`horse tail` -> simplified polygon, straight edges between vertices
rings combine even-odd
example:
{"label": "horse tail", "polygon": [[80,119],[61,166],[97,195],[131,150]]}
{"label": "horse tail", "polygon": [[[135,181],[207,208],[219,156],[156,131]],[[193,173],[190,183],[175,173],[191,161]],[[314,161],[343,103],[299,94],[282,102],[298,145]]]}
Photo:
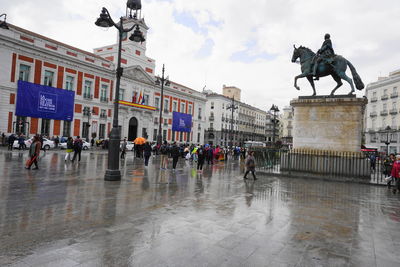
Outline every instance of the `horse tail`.
{"label": "horse tail", "polygon": [[363,82],[362,81],[355,68],[348,60],[346,60],[349,67],[351,71],[355,85],[358,90],[362,90],[365,87]]}

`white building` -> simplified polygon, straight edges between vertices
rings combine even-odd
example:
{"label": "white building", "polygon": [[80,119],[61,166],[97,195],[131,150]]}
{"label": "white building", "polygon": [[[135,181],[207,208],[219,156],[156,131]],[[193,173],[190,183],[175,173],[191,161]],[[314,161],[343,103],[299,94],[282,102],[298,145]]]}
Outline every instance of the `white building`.
{"label": "white building", "polygon": [[[94,49],[94,53],[87,52],[82,50],[10,24],[8,29],[0,29],[0,64],[1,68],[0,77],[0,111],[6,115],[0,118],[0,131],[7,134],[16,133],[23,133],[27,135],[40,134],[51,136],[82,136],[89,139],[93,137],[101,139],[106,138],[111,129],[115,94],[115,64],[117,56],[117,44]],[[120,93],[119,123],[121,129],[122,137],[127,137],[131,140],[138,136],[143,136],[155,141],[157,136],[160,99],[160,87],[155,85],[155,60],[146,56],[146,42],[141,44],[124,39],[121,62],[124,72],[121,80]],[[168,141],[195,142],[204,142],[205,116],[201,115],[205,111],[206,97],[201,93],[172,81],[170,86],[166,86],[164,90],[164,100],[167,104],[164,108],[162,126],[163,138]],[[74,107],[74,116],[72,121],[61,121],[44,118],[24,117],[16,117],[17,85],[18,79],[37,84],[45,85],[75,92]],[[172,133],[172,111],[193,114],[193,125],[191,133]],[[147,39],[149,39],[147,32],[148,28],[143,19],[125,18],[124,23],[126,27],[138,22]]]}
{"label": "white building", "polygon": [[[400,70],[397,70],[390,73],[388,77],[379,77],[377,81],[370,84],[366,87],[365,95],[368,99],[368,103],[366,107],[364,127],[365,129],[365,146],[378,148],[379,151],[387,151],[387,147],[386,143],[389,138],[389,153],[396,153],[400,151],[399,136],[400,117],[399,116],[399,101],[398,90],[400,87]],[[390,128],[389,132],[387,129],[388,125]]]}
{"label": "white building", "polygon": [[280,117],[280,125],[281,131],[280,138],[282,142],[282,144],[287,145],[292,145],[293,141],[293,134],[292,136],[293,128],[293,109],[291,106],[287,106],[282,109],[282,113]]}

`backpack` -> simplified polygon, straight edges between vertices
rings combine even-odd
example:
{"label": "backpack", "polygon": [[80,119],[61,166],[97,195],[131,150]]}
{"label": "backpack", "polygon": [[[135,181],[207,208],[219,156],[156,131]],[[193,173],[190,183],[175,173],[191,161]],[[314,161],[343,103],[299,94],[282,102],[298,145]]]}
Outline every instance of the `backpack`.
{"label": "backpack", "polygon": [[163,153],[164,155],[167,154],[167,147],[164,145],[162,145],[160,150],[162,155]]}
{"label": "backpack", "polygon": [[75,140],[74,144],[74,148],[79,149],[81,149],[83,145],[81,140]]}

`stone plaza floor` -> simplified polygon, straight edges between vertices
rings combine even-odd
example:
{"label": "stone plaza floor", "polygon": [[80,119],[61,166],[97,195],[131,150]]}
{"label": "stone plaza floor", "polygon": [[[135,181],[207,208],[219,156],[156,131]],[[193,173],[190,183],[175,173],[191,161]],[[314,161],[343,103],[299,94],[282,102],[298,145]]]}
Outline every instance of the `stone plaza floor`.
{"label": "stone plaza floor", "polygon": [[103,178],[108,156],[103,152],[83,152],[81,163],[64,163],[64,151],[47,152],[40,161],[40,170],[24,170],[24,163],[27,158],[27,152],[0,150],[0,266],[250,266],[400,266],[400,195],[394,195],[384,187],[356,184],[267,176],[259,177],[258,181],[242,181],[243,165],[236,161],[221,162],[211,166],[205,165],[203,173],[199,173],[181,158],[176,172],[169,170],[159,170],[159,158],[152,158],[149,168],[144,168],[142,160],[134,158],[131,151],[122,163],[123,178],[121,182],[105,182]]}

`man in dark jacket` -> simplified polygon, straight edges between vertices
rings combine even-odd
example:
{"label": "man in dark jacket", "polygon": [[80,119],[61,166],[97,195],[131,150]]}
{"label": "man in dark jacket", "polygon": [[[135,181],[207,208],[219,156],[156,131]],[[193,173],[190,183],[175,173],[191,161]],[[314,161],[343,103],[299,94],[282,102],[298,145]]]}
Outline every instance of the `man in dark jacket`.
{"label": "man in dark jacket", "polygon": [[180,156],[180,152],[179,148],[176,144],[176,142],[174,142],[172,146],[170,151],[171,155],[171,156],[173,159],[173,169],[175,172],[176,166],[177,164]]}
{"label": "man in dark jacket", "polygon": [[80,163],[81,159],[81,154],[83,143],[84,142],[80,139],[80,135],[79,137],[78,135],[74,142],[74,155],[72,161],[73,162],[75,161],[76,157],[77,156],[78,156],[78,160]]}

